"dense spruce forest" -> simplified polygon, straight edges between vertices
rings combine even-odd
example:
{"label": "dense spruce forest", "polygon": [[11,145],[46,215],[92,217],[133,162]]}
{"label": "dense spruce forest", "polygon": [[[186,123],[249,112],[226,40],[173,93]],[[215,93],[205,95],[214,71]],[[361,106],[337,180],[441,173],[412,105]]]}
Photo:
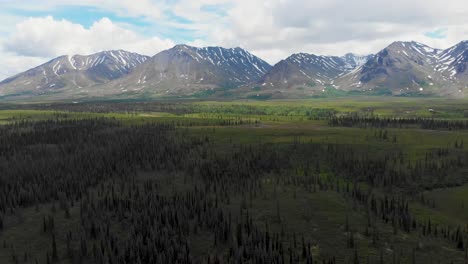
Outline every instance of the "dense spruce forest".
{"label": "dense spruce forest", "polygon": [[[277,106],[254,104],[132,103],[99,103],[5,106],[1,112],[0,139],[0,263],[258,263],[468,263],[468,152],[465,145],[468,139],[467,120],[419,116],[408,117],[341,113],[338,108],[290,105]],[[449,203],[442,198],[452,193],[458,193]]]}
{"label": "dense spruce forest", "polygon": [[440,130],[440,129],[453,130],[464,130],[468,129],[468,120],[440,120],[432,118],[420,118],[422,117],[414,118],[382,118],[378,116],[362,116],[350,114],[350,115],[336,117],[336,116],[328,118],[328,123],[330,126],[347,127],[356,127],[367,128],[365,127],[384,128],[390,127],[393,128],[404,128],[415,127],[423,129]]}

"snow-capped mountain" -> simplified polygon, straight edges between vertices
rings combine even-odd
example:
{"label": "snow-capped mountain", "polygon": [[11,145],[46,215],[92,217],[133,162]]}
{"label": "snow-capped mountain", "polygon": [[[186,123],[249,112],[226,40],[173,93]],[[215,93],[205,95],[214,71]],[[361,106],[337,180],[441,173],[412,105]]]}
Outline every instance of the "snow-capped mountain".
{"label": "snow-capped mountain", "polygon": [[216,88],[232,88],[240,85],[259,80],[271,67],[269,64],[248,52],[240,48],[233,48],[229,49],[218,47],[210,47],[200,48],[183,45],[178,45],[170,49],[159,53],[138,67],[130,74],[110,84],[115,91],[134,93],[142,92],[149,93],[156,95],[171,95],[190,94]]}
{"label": "snow-capped mountain", "polygon": [[468,73],[466,70],[468,63],[468,42],[464,41],[452,47],[445,50],[435,49],[423,44],[413,41],[411,42],[395,42],[384,49],[377,54],[365,64],[354,71],[346,75],[341,77],[336,81],[340,86],[350,90],[359,90],[364,91],[384,89],[388,93],[399,95],[400,94],[422,94],[443,95],[462,96],[465,92],[468,82]]}
{"label": "snow-capped mountain", "polygon": [[346,65],[346,68],[350,70],[354,70],[354,69],[363,65],[375,55],[357,55],[352,53],[348,53],[341,57],[341,59],[345,61]]}
{"label": "snow-capped mountain", "polygon": [[468,65],[468,41],[463,41],[456,45],[439,53],[438,56],[438,64],[435,69],[442,74],[446,78],[459,84],[467,86],[468,77],[468,73],[467,69]]}
{"label": "snow-capped mountain", "polygon": [[212,47],[198,48],[185,45],[176,46],[176,52],[188,54],[198,62],[208,62],[213,66],[220,68],[233,76],[228,80],[235,82],[244,83],[261,78],[266,73],[271,69],[271,65],[241,48],[235,48],[227,49],[219,47]]}
{"label": "snow-capped mountain", "polygon": [[87,93],[88,88],[98,85],[104,84],[110,81],[121,77],[127,74],[134,68],[147,60],[149,57],[120,50],[115,51],[106,51],[87,56],[78,55],[70,56],[62,56],[54,59],[44,64],[0,82],[0,95],[6,95],[10,93],[21,94],[48,94],[57,93],[63,91],[75,91],[72,93]]}
{"label": "snow-capped mountain", "polygon": [[119,50],[117,51],[106,51],[88,56],[84,56],[76,55],[71,57],[67,56],[73,69],[80,71],[89,71],[90,73],[94,73],[95,80],[113,80],[129,73],[132,69],[145,62],[150,57]]}
{"label": "snow-capped mountain", "polygon": [[324,56],[302,53],[294,54],[272,66],[247,51],[240,48],[205,47],[201,48],[179,45],[150,57],[124,51],[106,51],[87,56],[61,56],[44,64],[0,82],[0,99],[12,99],[34,98],[40,94],[53,99],[115,97],[123,98],[132,97],[195,96],[233,96],[242,97],[269,94],[274,98],[315,96],[334,89],[352,91],[359,91],[364,94],[423,95],[436,95],[463,96],[468,90],[468,41],[464,41],[446,50],[435,49],[417,42],[399,42],[393,43],[376,54],[362,56],[349,53],[343,56]]}
{"label": "snow-capped mountain", "polygon": [[369,56],[359,56],[350,53],[342,57],[332,56],[320,56],[312,54],[300,53],[294,54],[278,63],[257,83],[255,87],[259,87],[263,90],[276,90],[281,91],[286,89],[290,92],[295,89],[312,91],[321,90],[325,87],[333,84],[335,79],[363,64]]}
{"label": "snow-capped mountain", "polygon": [[[417,42],[395,42],[379,52],[365,64],[350,73],[339,78],[336,83],[345,89],[349,90],[374,91],[378,90],[397,95],[402,94],[432,94],[443,95],[452,94],[459,91],[454,88],[454,82],[449,80],[450,76],[448,72],[453,72],[454,62],[453,56],[459,56],[446,51],[439,50]],[[455,53],[455,48],[451,51]]]}

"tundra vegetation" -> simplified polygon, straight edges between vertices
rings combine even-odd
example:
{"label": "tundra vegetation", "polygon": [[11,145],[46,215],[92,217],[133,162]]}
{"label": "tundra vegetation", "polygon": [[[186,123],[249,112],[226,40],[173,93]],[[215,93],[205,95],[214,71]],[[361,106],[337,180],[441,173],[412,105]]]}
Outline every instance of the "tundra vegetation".
{"label": "tundra vegetation", "polygon": [[0,104],[0,263],[324,263],[468,263],[468,101],[462,99],[357,97],[270,101],[119,101],[35,104]]}

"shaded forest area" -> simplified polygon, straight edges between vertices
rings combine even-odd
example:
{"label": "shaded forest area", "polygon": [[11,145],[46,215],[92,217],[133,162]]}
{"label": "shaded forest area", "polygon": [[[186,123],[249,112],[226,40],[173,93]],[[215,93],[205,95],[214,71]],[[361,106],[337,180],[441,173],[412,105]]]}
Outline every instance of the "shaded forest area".
{"label": "shaded forest area", "polygon": [[[221,141],[216,137],[216,126],[203,136],[192,134],[186,122],[184,127],[166,122],[128,125],[114,118],[91,118],[66,120],[58,119],[42,121],[17,121],[0,127],[0,260],[14,263],[325,263],[468,263],[468,227],[466,223],[446,222],[441,217],[421,214],[419,207],[434,209],[445,206],[423,196],[424,191],[465,185],[468,181],[468,154],[461,141],[445,148],[435,148],[427,152],[423,160],[414,160],[397,147],[379,151],[372,146],[310,142],[297,137],[292,142],[279,144],[265,143],[244,144]],[[382,120],[340,119],[328,119],[332,126],[372,125],[378,127],[389,127]],[[399,141],[398,137],[376,130],[375,139],[385,141]],[[446,129],[460,126],[443,123],[436,126]],[[410,124],[423,124],[425,120],[416,120]],[[227,122],[219,125],[227,126],[239,124]]]}
{"label": "shaded forest area", "polygon": [[432,118],[423,118],[419,117],[415,118],[402,118],[390,117],[368,116],[362,116],[354,114],[339,116],[335,116],[328,119],[328,124],[331,126],[345,127],[376,128],[413,128],[415,127],[423,129],[440,130],[464,130],[468,129],[468,120],[440,120]]}

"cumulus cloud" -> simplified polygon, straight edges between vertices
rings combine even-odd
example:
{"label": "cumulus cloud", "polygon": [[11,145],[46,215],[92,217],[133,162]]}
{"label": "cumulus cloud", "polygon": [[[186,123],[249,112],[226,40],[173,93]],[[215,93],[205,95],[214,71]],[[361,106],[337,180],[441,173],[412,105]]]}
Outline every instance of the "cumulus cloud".
{"label": "cumulus cloud", "polygon": [[30,18],[16,25],[16,30],[5,43],[4,47],[6,51],[15,53],[22,56],[45,57],[52,57],[67,54],[89,54],[105,50],[120,49],[136,52],[144,54],[153,55],[162,50],[171,47],[174,43],[168,39],[161,39],[157,37],[146,38],[132,31],[123,28],[115,24],[107,18],[103,18],[95,22],[88,30],[79,24],[75,24],[66,20],[55,20],[53,17],[49,16],[44,18]]}
{"label": "cumulus cloud", "polygon": [[[415,40],[440,48],[446,48],[457,43],[468,36],[468,7],[464,0],[451,0],[450,4],[436,0],[411,0],[378,1],[356,0],[352,1],[342,0],[293,0],[289,1],[279,0],[263,1],[257,0],[236,0],[228,14],[228,29],[223,30],[223,34],[214,33],[208,42],[212,41],[227,46],[240,45],[261,55],[270,62],[275,62],[295,52],[305,52],[329,55],[340,55],[348,52],[365,53],[374,53],[397,40]],[[438,29],[444,28],[445,38],[439,39],[430,38],[424,34]]]}
{"label": "cumulus cloud", "polygon": [[2,63],[0,66],[0,80],[43,63],[52,58],[63,55],[67,55],[80,54],[85,55],[107,50],[121,49],[151,56],[174,45],[173,41],[169,39],[163,39],[156,37],[146,37],[124,28],[106,18],[97,21],[89,28],[85,28],[79,24],[75,24],[66,20],[55,20],[52,16],[40,18],[29,18],[17,24],[14,30],[7,39],[0,43],[0,54],[2,58]]}
{"label": "cumulus cloud", "polygon": [[0,56],[2,59],[2,64],[0,64],[0,81],[6,78],[29,69],[36,65],[38,65],[46,61],[47,58],[38,57],[24,56],[19,56],[16,54],[9,53],[0,51]]}
{"label": "cumulus cloud", "polygon": [[[187,43],[198,46],[208,46],[243,47],[273,64],[293,53],[300,52],[328,55],[341,55],[348,52],[364,54],[377,52],[396,40],[413,40],[425,43],[436,48],[447,48],[468,37],[468,6],[464,0],[396,0],[392,1],[344,0],[183,0],[172,1],[136,0],[43,0],[39,6],[35,0],[3,0],[2,6],[15,6],[24,9],[35,9],[50,10],[62,6],[91,6],[127,17],[143,18],[153,24],[151,32],[156,33],[160,32],[171,39],[165,39],[137,34],[126,26],[115,23],[105,18],[95,22],[90,28],[64,20],[55,20],[51,17],[41,18],[30,18],[18,23],[3,46],[7,52],[21,55],[25,58],[51,57],[66,54],[77,53],[86,54],[109,49],[124,49],[150,55],[174,45],[172,39],[181,40],[180,32],[191,32]],[[434,38],[427,32],[437,32],[443,29],[443,37]],[[13,26],[0,28],[6,31]]]}

